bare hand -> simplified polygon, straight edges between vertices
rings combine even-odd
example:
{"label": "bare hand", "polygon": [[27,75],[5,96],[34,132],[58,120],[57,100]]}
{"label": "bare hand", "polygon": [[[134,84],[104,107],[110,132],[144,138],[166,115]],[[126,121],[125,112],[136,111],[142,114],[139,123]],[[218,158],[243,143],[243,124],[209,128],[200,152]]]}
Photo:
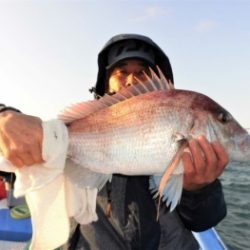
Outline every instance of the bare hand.
{"label": "bare hand", "polygon": [[190,152],[184,152],[182,159],[184,166],[184,189],[191,191],[197,190],[211,183],[222,174],[223,171],[229,161],[228,157],[224,149],[219,142],[215,142],[209,143],[207,139],[203,136],[201,136],[196,139],[192,139],[189,143],[189,148]]}
{"label": "bare hand", "polygon": [[9,160],[12,164],[18,167],[29,166],[34,164],[43,162],[42,155],[42,140],[43,136],[42,132],[41,119],[37,117],[31,116],[26,115],[11,111],[6,111],[0,114],[0,150],[5,158]]}

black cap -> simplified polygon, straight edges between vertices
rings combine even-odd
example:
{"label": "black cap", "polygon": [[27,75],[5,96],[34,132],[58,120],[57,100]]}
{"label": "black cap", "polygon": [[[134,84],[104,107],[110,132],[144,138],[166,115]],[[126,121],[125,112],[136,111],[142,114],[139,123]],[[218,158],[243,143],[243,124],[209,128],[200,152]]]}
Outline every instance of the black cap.
{"label": "black cap", "polygon": [[146,44],[140,41],[136,40],[123,40],[125,41],[118,42],[113,45],[111,45],[107,54],[107,60],[108,66],[107,64],[106,69],[109,69],[113,67],[119,62],[125,59],[134,58],[140,59],[146,62],[150,65],[155,65],[155,56],[153,50]]}
{"label": "black cap", "polygon": [[167,79],[171,80],[172,84],[174,82],[173,77],[172,68],[168,58],[158,45],[149,38],[145,36],[136,34],[121,34],[113,37],[108,41],[98,55],[98,72],[96,86],[92,90],[95,94],[100,96],[104,95],[105,91],[106,77],[107,70],[114,66],[118,62],[127,58],[137,58],[142,59],[148,62],[150,66],[158,65],[164,74]]}

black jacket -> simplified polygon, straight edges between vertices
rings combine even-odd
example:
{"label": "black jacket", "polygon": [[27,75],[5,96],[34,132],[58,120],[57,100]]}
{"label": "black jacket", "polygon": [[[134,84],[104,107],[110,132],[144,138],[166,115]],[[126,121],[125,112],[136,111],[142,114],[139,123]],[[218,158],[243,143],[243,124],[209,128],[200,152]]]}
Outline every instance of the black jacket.
{"label": "black jacket", "polygon": [[[111,250],[162,250],[167,249],[194,250],[200,248],[189,230],[198,231],[202,231],[214,226],[226,216],[226,207],[220,182],[217,180],[198,192],[190,192],[184,191],[180,203],[174,212],[170,213],[165,204],[161,204],[159,221],[156,221],[156,203],[153,199],[148,188],[148,177],[143,176],[137,177],[131,177],[119,175],[114,175],[111,186],[111,193],[108,185],[103,188],[98,195],[97,206],[98,221],[87,225],[77,225],[74,220],[71,225],[72,233],[70,240],[62,249]],[[105,212],[109,200],[111,201],[112,207],[112,212],[110,217],[105,216]]]}

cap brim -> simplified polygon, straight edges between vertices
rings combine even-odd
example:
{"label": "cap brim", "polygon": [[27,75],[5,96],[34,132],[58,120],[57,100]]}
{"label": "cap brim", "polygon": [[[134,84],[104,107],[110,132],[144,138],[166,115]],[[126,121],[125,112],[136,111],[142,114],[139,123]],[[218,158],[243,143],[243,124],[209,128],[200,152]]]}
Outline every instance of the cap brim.
{"label": "cap brim", "polygon": [[128,59],[138,59],[143,61],[147,63],[151,66],[153,66],[155,63],[153,59],[149,57],[139,55],[135,55],[135,53],[132,54],[134,55],[130,55],[124,56],[120,58],[118,58],[112,62],[112,63],[107,66],[106,65],[106,70],[108,70],[112,68],[117,64],[122,61]]}

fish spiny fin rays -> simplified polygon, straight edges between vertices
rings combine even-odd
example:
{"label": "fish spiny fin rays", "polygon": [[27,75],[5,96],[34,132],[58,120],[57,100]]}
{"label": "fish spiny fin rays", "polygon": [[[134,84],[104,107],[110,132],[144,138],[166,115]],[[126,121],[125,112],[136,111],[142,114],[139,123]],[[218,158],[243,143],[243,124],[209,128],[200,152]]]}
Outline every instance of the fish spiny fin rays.
{"label": "fish spiny fin rays", "polygon": [[159,74],[159,76],[161,80],[159,82],[162,86],[163,90],[164,88],[168,90],[174,89],[174,87],[173,83],[169,80],[166,79],[163,73],[158,66],[156,66]]}
{"label": "fish spiny fin rays", "polygon": [[[178,204],[180,200],[183,188],[183,170],[176,173],[175,174],[176,171],[173,172],[165,186],[162,197],[162,201],[165,202],[168,207],[170,207],[170,211],[173,211],[174,209]],[[155,199],[159,196],[158,192],[158,188],[160,181],[162,177],[161,175],[153,175],[155,176],[151,176],[149,181],[150,185],[149,188],[154,195],[153,199]],[[177,169],[183,169],[183,168],[181,161],[176,168]],[[158,213],[159,215],[159,210]]]}
{"label": "fish spiny fin rays", "polygon": [[158,66],[157,68],[158,74],[150,68],[150,76],[144,73],[147,80],[143,82],[136,78],[138,83],[134,85],[130,86],[126,88],[123,88],[116,93],[112,95],[105,94],[104,96],[96,100],[88,101],[75,104],[65,108],[58,116],[58,118],[66,123],[69,123],[75,120],[83,118],[91,114],[100,110],[131,98],[137,96],[150,92],[164,90],[170,90],[174,88],[172,83],[168,80],[167,80],[162,72]]}
{"label": "fish spiny fin rays", "polygon": [[91,100],[93,101],[88,101],[75,104],[65,108],[58,116],[58,120],[59,119],[66,123],[69,123],[75,120],[80,119],[89,115],[95,112],[108,106],[108,105],[103,104],[102,102],[98,102],[97,100]]}

